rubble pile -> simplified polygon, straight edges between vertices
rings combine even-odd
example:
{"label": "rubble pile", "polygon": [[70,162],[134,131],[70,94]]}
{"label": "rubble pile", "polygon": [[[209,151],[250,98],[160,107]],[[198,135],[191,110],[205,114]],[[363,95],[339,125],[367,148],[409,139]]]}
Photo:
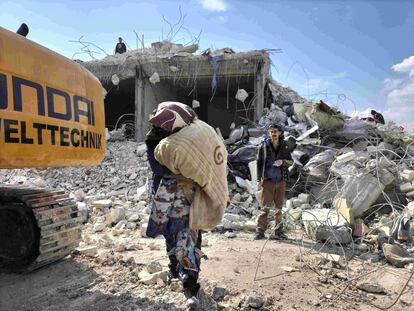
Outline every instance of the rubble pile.
{"label": "rubble pile", "polygon": [[[282,124],[285,128],[284,137],[292,147],[294,164],[289,168],[290,178],[287,188],[287,199],[283,208],[285,224],[291,229],[303,229],[307,237],[317,242],[345,245],[351,247],[368,244],[371,249],[379,249],[384,256],[381,241],[385,239],[387,243],[400,242],[404,250],[412,248],[413,232],[411,228],[414,194],[414,134],[406,133],[391,122],[386,125],[365,120],[344,116],[338,109],[329,107],[325,102],[295,104],[288,98],[278,94],[270,108],[266,110],[255,128],[244,126],[233,129],[229,138],[225,141],[229,152],[230,186],[232,201],[223,221],[223,228],[231,230],[253,230],[255,221],[260,211],[255,197],[256,187],[256,171],[255,154],[268,125],[272,123]],[[406,252],[399,251],[394,252],[408,257]]]}
{"label": "rubble pile", "polygon": [[[242,126],[234,128],[225,142],[228,149],[230,204],[218,229],[229,237],[234,237],[233,231],[254,231],[260,208],[256,195],[257,185],[256,159],[257,149],[266,131],[267,120],[285,125],[284,138],[292,148],[294,164],[289,168],[290,180],[287,186],[287,199],[283,207],[285,225],[291,229],[301,229],[313,240],[335,244],[366,243],[375,248],[384,237],[399,241],[412,242],[411,220],[414,215],[414,206],[408,202],[414,201],[414,136],[400,131],[394,124],[383,125],[343,116],[340,111],[321,102],[315,104],[303,103],[299,106],[284,98],[274,103],[255,127]],[[145,145],[122,138],[122,130],[109,133],[106,159],[100,166],[80,168],[6,170],[0,171],[0,183],[27,184],[66,190],[76,200],[87,230],[96,233],[109,231],[119,234],[126,230],[135,231],[144,238],[150,210],[148,190],[152,175],[147,162]],[[120,250],[130,248],[127,244],[116,247]]]}
{"label": "rubble pile", "polygon": [[106,157],[101,165],[94,167],[58,168],[60,169],[51,168],[40,170],[35,169],[5,170],[0,171],[0,183],[23,184],[60,189],[70,192],[72,196],[78,201],[103,198],[110,199],[114,197],[118,197],[135,202],[139,201],[137,194],[137,188],[145,185],[151,176],[146,157],[146,148],[144,144],[136,143],[132,141],[117,141],[108,143]]}

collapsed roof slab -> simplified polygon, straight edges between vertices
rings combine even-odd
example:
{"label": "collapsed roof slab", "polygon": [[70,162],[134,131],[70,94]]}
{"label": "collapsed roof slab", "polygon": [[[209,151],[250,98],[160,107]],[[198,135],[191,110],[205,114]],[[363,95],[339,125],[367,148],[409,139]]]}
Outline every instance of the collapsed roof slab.
{"label": "collapsed roof slab", "polygon": [[[149,55],[131,52],[128,55],[120,54],[107,57],[101,60],[96,60],[82,63],[82,65],[94,74],[106,88],[111,86],[111,78],[115,73],[121,80],[136,77],[137,67],[141,67],[143,74],[149,77],[156,71],[161,78],[176,79],[186,79],[208,77],[213,77],[214,73],[213,65],[208,56],[200,55],[196,55],[180,56],[180,54],[174,56],[156,55]],[[235,76],[252,76],[256,75],[261,66],[269,67],[270,61],[269,54],[264,51],[252,51],[232,54],[224,54],[217,57],[218,67],[217,71],[215,72],[216,76],[224,76],[228,77]]]}
{"label": "collapsed roof slab", "polygon": [[170,81],[174,85],[179,85],[183,88],[194,88],[199,93],[213,92],[211,82],[215,76],[218,83],[233,78],[238,79],[245,78],[251,82],[254,93],[254,104],[253,119],[258,119],[262,114],[264,103],[264,92],[266,81],[269,76],[270,61],[269,54],[264,51],[257,51],[229,54],[223,54],[211,57],[205,55],[179,54],[174,55],[166,54],[147,54],[132,51],[124,54],[110,56],[98,61],[93,61],[82,63],[85,67],[95,74],[107,90],[113,87],[111,79],[115,73],[121,82],[130,79],[135,79],[135,106],[136,138],[140,141],[146,131],[148,114],[158,103],[153,104],[159,92],[169,94],[169,100],[180,100],[169,90],[163,88],[157,83],[155,88],[148,88],[150,78],[154,73],[158,74],[161,81]]}

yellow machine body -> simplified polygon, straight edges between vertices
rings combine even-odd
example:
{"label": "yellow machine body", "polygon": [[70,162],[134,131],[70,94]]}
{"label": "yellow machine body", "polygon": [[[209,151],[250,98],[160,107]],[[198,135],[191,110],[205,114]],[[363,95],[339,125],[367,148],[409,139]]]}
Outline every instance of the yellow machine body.
{"label": "yellow machine body", "polygon": [[98,79],[79,64],[23,37],[0,27],[0,168],[22,168],[29,167],[38,168],[72,166],[93,166],[101,163],[105,156],[106,145],[105,132],[104,101],[104,90]]}

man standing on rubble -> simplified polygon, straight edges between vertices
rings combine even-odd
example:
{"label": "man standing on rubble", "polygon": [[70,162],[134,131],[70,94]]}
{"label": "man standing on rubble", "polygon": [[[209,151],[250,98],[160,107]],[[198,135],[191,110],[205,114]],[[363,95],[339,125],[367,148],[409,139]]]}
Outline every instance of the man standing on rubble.
{"label": "man standing on rubble", "polygon": [[255,238],[257,240],[265,238],[265,232],[268,226],[270,209],[275,209],[275,227],[274,231],[269,238],[277,240],[284,239],[288,239],[283,230],[282,215],[282,208],[284,200],[285,185],[288,178],[288,166],[292,163],[291,150],[285,142],[283,138],[283,131],[282,127],[276,124],[271,124],[268,130],[268,137],[266,137],[260,146],[257,163],[258,183],[259,188],[262,192],[262,196],[260,204],[262,208],[262,212],[259,216]]}
{"label": "man standing on rubble", "polygon": [[116,45],[115,50],[115,54],[122,54],[126,52],[126,46],[121,37],[118,38],[119,42]]}

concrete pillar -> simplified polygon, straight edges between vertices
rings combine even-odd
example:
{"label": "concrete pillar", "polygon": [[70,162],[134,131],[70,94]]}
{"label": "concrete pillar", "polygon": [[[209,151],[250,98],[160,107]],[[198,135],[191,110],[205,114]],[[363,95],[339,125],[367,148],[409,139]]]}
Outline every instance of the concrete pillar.
{"label": "concrete pillar", "polygon": [[139,142],[144,140],[145,131],[144,126],[145,113],[144,100],[144,87],[143,72],[141,67],[137,65],[136,69],[135,84],[135,139]]}
{"label": "concrete pillar", "polygon": [[264,62],[259,63],[258,68],[255,79],[255,86],[254,86],[256,98],[255,107],[255,121],[259,120],[263,113],[265,97],[264,94],[266,82],[266,80],[267,76],[268,78],[270,66],[269,68],[269,62],[266,60],[262,61]]}

